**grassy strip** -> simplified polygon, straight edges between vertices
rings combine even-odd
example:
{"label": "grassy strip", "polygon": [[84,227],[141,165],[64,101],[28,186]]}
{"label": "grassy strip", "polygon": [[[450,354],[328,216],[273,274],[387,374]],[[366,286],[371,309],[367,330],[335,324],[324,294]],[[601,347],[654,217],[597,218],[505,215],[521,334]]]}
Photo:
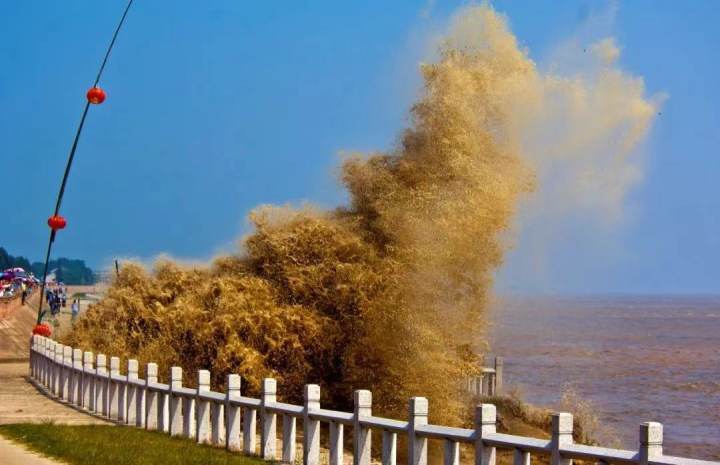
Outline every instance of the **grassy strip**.
{"label": "grassy strip", "polygon": [[24,444],[30,449],[48,457],[59,459],[74,465],[95,465],[99,464],[126,465],[259,465],[265,461],[228,452],[222,449],[199,445],[188,439],[172,438],[165,434],[117,426],[93,425],[74,426],[47,424],[14,424],[0,426],[0,435],[16,442]]}

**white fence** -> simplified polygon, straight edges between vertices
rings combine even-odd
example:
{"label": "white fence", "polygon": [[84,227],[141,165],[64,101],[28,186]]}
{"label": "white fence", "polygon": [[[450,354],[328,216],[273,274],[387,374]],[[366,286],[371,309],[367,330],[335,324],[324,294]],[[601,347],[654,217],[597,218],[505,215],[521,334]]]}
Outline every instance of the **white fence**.
{"label": "white fence", "polygon": [[503,369],[504,363],[502,357],[496,356],[494,360],[494,367],[483,367],[480,376],[467,379],[467,389],[469,393],[475,396],[490,396],[501,395],[503,392]]}
{"label": "white fence", "polygon": [[[30,357],[31,376],[54,396],[97,415],[148,430],[157,430],[251,455],[257,455],[256,439],[259,420],[259,455],[264,459],[294,463],[296,458],[297,419],[302,422],[303,465],[320,464],[320,422],[329,423],[329,465],[342,465],[344,456],[344,426],[352,427],[352,456],[354,465],[370,465],[372,429],[382,433],[382,465],[396,465],[398,434],[407,435],[408,465],[427,465],[428,439],[444,440],[444,465],[460,465],[460,444],[469,444],[464,450],[473,455],[475,465],[495,465],[497,449],[514,450],[514,465],[530,465],[531,454],[550,457],[550,465],[571,465],[574,458],[603,464],[672,465],[720,465],[720,463],[667,456],[662,451],[663,428],[660,423],[648,422],[640,425],[639,451],[620,450],[574,444],[572,435],[573,419],[570,413],[557,413],[552,415],[552,438],[548,440],[496,433],[496,406],[482,403],[476,409],[474,430],[428,424],[428,400],[422,396],[409,399],[409,418],[405,421],[372,416],[372,396],[369,390],[357,390],[354,394],[354,411],[350,413],[320,408],[320,386],[311,384],[305,386],[305,403],[301,406],[278,402],[276,380],[264,379],[260,400],[242,396],[239,375],[228,375],[226,393],[210,391],[210,371],[198,371],[198,389],[182,387],[182,368],[171,367],[169,384],[158,383],[157,364],[148,363],[145,380],[138,378],[138,361],[129,359],[126,375],[120,373],[119,357],[111,357],[108,371],[106,356],[68,347],[41,336],[33,336]],[[282,448],[277,450],[278,415],[282,420]]]}

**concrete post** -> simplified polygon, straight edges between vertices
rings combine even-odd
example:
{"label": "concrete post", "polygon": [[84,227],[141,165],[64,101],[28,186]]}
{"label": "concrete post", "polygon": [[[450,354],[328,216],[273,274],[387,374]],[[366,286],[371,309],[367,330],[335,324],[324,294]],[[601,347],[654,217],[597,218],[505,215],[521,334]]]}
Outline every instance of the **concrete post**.
{"label": "concrete post", "polygon": [[47,362],[48,366],[47,374],[49,383],[50,392],[57,395],[57,388],[59,384],[59,373],[58,354],[60,362],[62,361],[62,350],[59,346],[59,344],[51,340],[49,341]]}
{"label": "concrete post", "polygon": [[107,362],[105,354],[98,354],[96,360],[96,375],[94,386],[94,405],[95,411],[103,416],[108,416],[107,401],[107,392],[108,388],[107,371]]}
{"label": "concrete post", "polygon": [[136,425],[138,421],[137,414],[137,387],[135,383],[138,379],[138,361],[134,359],[130,359],[128,362],[128,368],[126,390],[126,416],[125,414],[126,423],[130,425]]}
{"label": "concrete post", "polygon": [[82,357],[83,355],[81,349],[73,349],[72,356],[72,365],[73,367],[71,377],[72,380],[71,385],[72,386],[70,399],[73,404],[77,406],[82,406],[82,393],[81,389],[82,385],[82,374],[83,366]]}
{"label": "concrete post", "polygon": [[428,402],[426,398],[422,397],[412,397],[409,402],[408,444],[408,456],[410,465],[427,465],[427,455],[428,443],[427,438],[416,436],[414,427],[428,424]]}
{"label": "concrete post", "polygon": [[138,378],[140,384],[136,385],[135,393],[136,397],[135,408],[136,408],[135,419],[135,426],[139,428],[145,428],[146,414],[146,391],[145,384]]}
{"label": "concrete post", "polygon": [[443,461],[444,465],[460,465],[460,451],[458,442],[446,439],[444,442],[444,459]]}
{"label": "concrete post", "polygon": [[[108,405],[108,414],[111,419],[123,421],[124,419],[124,400],[121,402],[119,383],[111,380],[112,376],[120,376],[120,362],[119,358],[114,356],[110,358],[110,369],[108,375],[108,397],[107,401]],[[122,392],[125,392],[123,388]]]}
{"label": "concrete post", "polygon": [[329,440],[330,444],[329,453],[329,465],[343,465],[344,461],[343,459],[344,425],[334,421],[329,423]]}
{"label": "concrete post", "polygon": [[72,357],[73,353],[72,347],[68,346],[62,346],[63,354],[63,361],[61,377],[61,398],[68,402],[71,402],[72,384],[73,361]]}
{"label": "concrete post", "polygon": [[170,401],[172,384],[170,381],[167,390],[157,392],[157,429],[165,433],[170,433],[169,419]]}
{"label": "concrete post", "polygon": [[476,439],[475,444],[475,465],[495,465],[496,459],[496,448],[491,446],[485,445],[483,441],[483,436],[490,434],[496,433],[496,407],[491,404],[482,404],[476,407],[475,416]]}
{"label": "concrete post", "polygon": [[209,444],[211,439],[210,432],[210,402],[201,398],[201,393],[210,391],[210,372],[207,370],[198,370],[198,385],[196,403],[196,438],[198,443],[202,443]]}
{"label": "concrete post", "polygon": [[530,452],[524,451],[520,449],[514,449],[513,458],[513,465],[531,465],[531,457]]}
{"label": "concrete post", "polygon": [[494,390],[495,395],[503,395],[504,386],[503,385],[503,379],[504,359],[500,356],[495,356],[495,386]]}
{"label": "concrete post", "polygon": [[384,430],[382,438],[382,465],[396,465],[397,449],[397,433],[388,430]]}
{"label": "concrete post", "polygon": [[51,388],[52,378],[52,368],[54,360],[55,353],[54,342],[48,339],[44,338],[45,342],[44,365],[44,379],[46,387]]}
{"label": "concrete post", "polygon": [[182,436],[184,431],[183,427],[182,402],[182,397],[173,393],[173,391],[182,388],[182,368],[175,366],[170,369],[170,385],[169,408],[169,432],[171,436]]}
{"label": "concrete post", "polygon": [[253,408],[246,408],[243,412],[243,453],[247,455],[256,455],[256,438],[257,416],[257,410]]}
{"label": "concrete post", "polygon": [[37,340],[38,335],[33,334],[30,339],[29,362],[29,368],[30,378],[37,380],[38,376],[37,369],[37,361],[36,352],[38,343]]}
{"label": "concrete post", "polygon": [[482,378],[482,394],[485,396],[490,396],[491,394],[491,373],[487,372],[484,372]]}
{"label": "concrete post", "polygon": [[276,395],[277,387],[276,380],[272,378],[264,378],[261,393],[261,416],[262,420],[261,437],[261,457],[265,460],[276,460],[276,443],[277,439],[276,430],[276,414],[268,410],[265,406],[276,402]]}
{"label": "concrete post", "polygon": [[182,407],[183,429],[183,437],[191,439],[196,438],[196,429],[195,406],[195,397],[189,396],[184,396],[182,399]]}
{"label": "concrete post", "polygon": [[211,443],[215,446],[224,447],[226,438],[225,409],[225,402],[212,401],[210,405],[211,440]]}
{"label": "concrete post", "polygon": [[573,416],[569,413],[553,413],[552,418],[551,458],[550,465],[572,465],[572,459],[564,458],[561,452],[562,447],[573,443]]}
{"label": "concrete post", "polygon": [[305,403],[304,407],[303,462],[304,465],[319,465],[320,449],[320,421],[311,418],[310,411],[320,409],[320,386],[315,384],[306,384],[304,391],[304,399]]}
{"label": "concrete post", "polygon": [[158,367],[156,363],[148,363],[146,367],[145,394],[145,428],[148,430],[158,430],[158,392],[150,388],[151,384],[156,384],[158,381]]}
{"label": "concrete post", "polygon": [[44,351],[45,349],[43,360],[43,385],[47,388],[49,388],[52,381],[50,379],[50,369],[52,358],[55,354],[55,343],[49,339],[44,337],[43,339],[44,343]]}
{"label": "concrete post", "polygon": [[656,422],[647,422],[640,425],[639,434],[640,449],[639,450],[639,465],[647,465],[649,461],[663,456],[663,424]]}
{"label": "concrete post", "polygon": [[227,375],[225,412],[226,416],[226,436],[225,443],[228,450],[233,451],[241,451],[240,439],[241,409],[239,406],[232,405],[230,401],[233,398],[239,397],[241,393],[241,379],[239,375],[235,374]]}
{"label": "concrete post", "polygon": [[353,446],[353,465],[370,465],[371,455],[371,429],[360,424],[360,417],[372,416],[372,393],[368,390],[354,390]]}
{"label": "concrete post", "polygon": [[81,392],[82,406],[89,411],[94,411],[94,378],[93,374],[94,370],[94,354],[86,350],[83,355],[83,360],[84,364],[81,379]]}
{"label": "concrete post", "polygon": [[296,417],[287,414],[283,416],[283,442],[282,461],[290,464],[294,464],[296,459]]}
{"label": "concrete post", "polygon": [[35,374],[34,379],[39,383],[44,385],[44,365],[46,350],[45,346],[46,340],[44,337],[37,335],[35,346],[35,359]]}
{"label": "concrete post", "polygon": [[64,372],[63,368],[64,362],[64,345],[55,342],[54,347],[55,352],[54,356],[53,373],[52,372],[53,380],[53,393],[59,398],[63,399],[63,376]]}

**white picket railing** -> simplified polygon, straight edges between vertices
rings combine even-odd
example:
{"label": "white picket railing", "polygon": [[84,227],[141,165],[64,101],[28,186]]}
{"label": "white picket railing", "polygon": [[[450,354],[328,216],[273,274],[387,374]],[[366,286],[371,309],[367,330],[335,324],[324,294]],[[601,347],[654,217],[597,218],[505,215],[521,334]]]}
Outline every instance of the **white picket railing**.
{"label": "white picket railing", "polygon": [[[474,465],[495,465],[496,449],[514,450],[514,465],[530,465],[531,454],[550,456],[550,465],[571,465],[574,458],[603,464],[672,465],[720,465],[714,462],[667,456],[662,451],[663,428],[660,423],[648,422],[640,425],[639,451],[620,450],[574,444],[572,435],[573,419],[570,413],[555,413],[552,417],[552,438],[548,440],[496,433],[496,407],[491,404],[481,404],[476,409],[474,430],[428,424],[428,400],[420,396],[409,400],[409,417],[407,421],[388,419],[372,415],[372,393],[366,389],[354,392],[354,409],[352,413],[322,409],[320,405],[320,386],[311,384],[305,386],[305,403],[301,406],[278,402],[276,380],[269,378],[264,380],[260,400],[242,396],[239,375],[228,375],[226,393],[210,391],[210,371],[198,371],[198,389],[182,387],[182,368],[171,367],[169,384],[158,383],[157,364],[147,363],[145,380],[138,378],[138,361],[128,360],[127,374],[121,375],[119,358],[111,357],[108,371],[106,355],[80,351],[41,336],[33,336],[30,357],[31,376],[54,396],[98,415],[126,424],[150,430],[157,430],[251,455],[257,455],[256,436],[259,422],[259,456],[266,460],[295,463],[297,420],[302,421],[303,465],[320,465],[320,422],[329,423],[329,465],[343,465],[344,426],[352,427],[352,452],[354,465],[370,465],[372,430],[382,431],[382,465],[396,465],[398,433],[408,437],[408,465],[427,465],[429,439],[444,440],[444,465],[460,465],[460,444],[470,444],[467,450],[474,451]],[[277,451],[278,415],[282,416],[282,451]]]}
{"label": "white picket railing", "polygon": [[480,375],[467,379],[467,391],[474,396],[494,396],[503,394],[503,365],[504,367],[503,357],[496,356],[494,360],[494,367],[483,367],[481,371]]}

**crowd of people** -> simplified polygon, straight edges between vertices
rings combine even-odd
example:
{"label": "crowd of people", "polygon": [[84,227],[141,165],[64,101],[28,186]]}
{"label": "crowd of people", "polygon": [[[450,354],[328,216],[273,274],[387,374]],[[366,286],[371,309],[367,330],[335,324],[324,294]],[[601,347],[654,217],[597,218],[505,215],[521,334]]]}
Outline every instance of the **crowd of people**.
{"label": "crowd of people", "polygon": [[[18,267],[4,270],[0,274],[0,298],[10,299],[19,296],[22,300],[23,305],[35,289],[39,287],[41,281],[35,277],[32,273]],[[45,299],[50,309],[51,315],[56,316],[60,313],[61,309],[67,307],[68,295],[68,287],[62,282],[56,283],[52,282],[46,284],[45,293]],[[73,319],[79,314],[80,306],[80,300],[75,298],[71,304],[72,315]]]}
{"label": "crowd of people", "polygon": [[67,301],[67,287],[62,283],[55,283],[53,284],[46,284],[45,294],[45,298],[50,308],[51,314],[55,316],[60,313],[61,307],[66,307]]}
{"label": "crowd of people", "polygon": [[8,298],[12,298],[17,296],[21,296],[23,305],[25,300],[40,283],[40,280],[35,277],[32,273],[26,271],[22,268],[11,268],[0,272],[0,297]]}

